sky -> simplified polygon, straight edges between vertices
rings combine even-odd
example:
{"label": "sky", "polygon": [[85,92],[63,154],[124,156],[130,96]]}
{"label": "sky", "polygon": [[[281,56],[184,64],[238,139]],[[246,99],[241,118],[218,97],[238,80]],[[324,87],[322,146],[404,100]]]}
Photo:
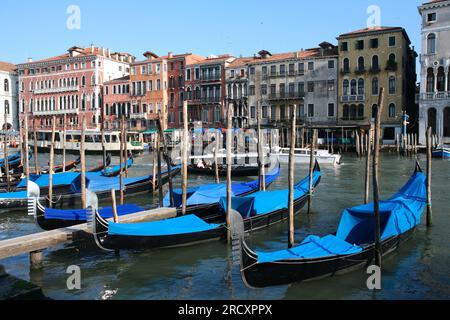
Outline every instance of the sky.
{"label": "sky", "polygon": [[[140,59],[145,51],[152,51],[159,54],[191,52],[205,56],[228,53],[235,56],[251,56],[262,49],[275,53],[291,51],[314,47],[323,41],[337,43],[336,37],[340,34],[367,27],[367,8],[373,4],[380,8],[381,26],[400,26],[406,29],[416,50],[420,53],[420,36],[421,20],[416,7],[426,0],[324,0],[320,1],[302,0],[174,0],[170,1],[138,0],[39,0],[22,0],[20,1],[2,1],[0,16],[0,25],[2,32],[0,44],[0,61],[7,61],[13,63],[23,63],[30,57],[36,60],[65,53],[72,46],[87,46],[94,45],[109,48],[113,51],[128,52]],[[79,20],[73,15],[74,11],[66,12],[74,4],[80,11]],[[73,28],[78,20],[80,28]],[[71,27],[67,27],[68,20]]]}

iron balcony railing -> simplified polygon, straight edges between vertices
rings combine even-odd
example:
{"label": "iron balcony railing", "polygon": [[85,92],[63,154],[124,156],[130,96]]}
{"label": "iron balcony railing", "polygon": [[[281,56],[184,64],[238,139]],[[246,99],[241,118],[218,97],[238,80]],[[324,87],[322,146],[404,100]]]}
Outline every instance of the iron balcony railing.
{"label": "iron balcony railing", "polygon": [[345,103],[346,102],[364,102],[365,100],[365,95],[343,95],[345,96],[341,96],[341,102]]}
{"label": "iron balcony railing", "polygon": [[417,96],[417,100],[421,101],[434,100],[449,100],[450,98],[450,91],[443,91],[439,92],[432,92],[422,93]]}
{"label": "iron balcony railing", "polygon": [[276,93],[270,93],[269,96],[269,100],[282,100],[287,99],[285,100],[294,99],[300,99],[305,97],[305,92],[278,92]]}

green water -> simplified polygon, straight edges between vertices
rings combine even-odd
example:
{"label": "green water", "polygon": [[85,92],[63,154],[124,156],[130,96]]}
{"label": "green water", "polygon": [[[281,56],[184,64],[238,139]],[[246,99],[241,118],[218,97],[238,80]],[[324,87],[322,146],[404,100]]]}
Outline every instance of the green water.
{"label": "green water", "polygon": [[[363,269],[348,274],[305,283],[254,290],[246,288],[236,267],[231,267],[229,249],[225,243],[217,242],[182,248],[140,252],[121,252],[120,257],[100,251],[91,243],[58,247],[45,252],[44,269],[30,272],[28,259],[25,255],[1,261],[9,273],[39,285],[47,296],[57,299],[450,299],[450,247],[449,243],[450,217],[450,202],[450,161],[435,160],[433,164],[433,228],[426,229],[424,219],[413,237],[400,250],[384,261],[382,286],[383,290],[376,292],[369,291],[366,286],[367,275]],[[350,155],[344,155],[342,165],[336,168],[322,167],[323,177],[313,201],[313,211],[308,217],[304,211],[296,220],[296,238],[299,242],[308,234],[322,235],[336,231],[342,209],[361,204],[363,200],[365,162]],[[381,193],[384,199],[394,193],[407,181],[414,169],[414,160],[384,154],[381,159],[380,175]],[[0,239],[38,232],[32,218],[20,212],[2,212],[0,216]],[[287,247],[287,222],[253,234],[248,240],[252,247],[260,249],[282,249]],[[68,275],[64,272],[71,265],[81,266],[82,290],[70,291],[65,287]],[[136,163],[130,172],[131,177],[151,173],[151,156],[136,158]],[[283,166],[281,177],[272,185],[271,189],[287,188],[287,166]],[[156,204],[157,199],[149,196],[130,198],[126,201],[142,204]],[[212,182],[212,178],[190,177],[190,186]],[[299,179],[307,175],[307,167],[298,165],[295,178]],[[102,158],[94,156],[87,156],[91,166],[95,166]],[[178,176],[174,181],[176,187],[181,184]],[[48,161],[43,154],[40,163]]]}

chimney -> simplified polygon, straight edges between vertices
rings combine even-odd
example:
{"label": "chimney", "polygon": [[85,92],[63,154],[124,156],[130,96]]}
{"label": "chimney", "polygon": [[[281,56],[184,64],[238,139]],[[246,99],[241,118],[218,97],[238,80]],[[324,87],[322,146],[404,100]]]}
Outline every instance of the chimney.
{"label": "chimney", "polygon": [[105,49],[103,46],[101,49],[101,55],[104,56],[105,56]]}
{"label": "chimney", "polygon": [[27,62],[29,63],[33,62],[33,58],[29,57],[28,59],[27,57]]}
{"label": "chimney", "polygon": [[173,52],[168,52],[168,56],[169,60],[171,58],[173,58]]}
{"label": "chimney", "polygon": [[110,58],[111,58],[111,52],[109,48],[107,48],[107,57]]}
{"label": "chimney", "polygon": [[91,44],[91,52],[94,53],[94,48],[95,50],[94,44]]}
{"label": "chimney", "polygon": [[299,53],[297,50],[295,53],[295,58],[298,59],[299,57]]}

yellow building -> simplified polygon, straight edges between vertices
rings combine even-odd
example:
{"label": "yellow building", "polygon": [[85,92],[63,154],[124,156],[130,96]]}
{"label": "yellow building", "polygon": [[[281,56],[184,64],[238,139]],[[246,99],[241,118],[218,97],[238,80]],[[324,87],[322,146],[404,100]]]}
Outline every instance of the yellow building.
{"label": "yellow building", "polygon": [[363,128],[367,128],[374,115],[373,111],[378,102],[379,91],[382,86],[385,91],[385,100],[381,120],[383,131],[383,143],[393,143],[402,130],[402,115],[405,110],[411,117],[415,117],[417,110],[415,102],[415,93],[416,73],[415,60],[417,55],[411,47],[411,42],[404,28],[398,27],[372,27],[340,35],[337,39],[339,43],[339,59],[340,69],[339,73],[338,114],[338,125]]}

